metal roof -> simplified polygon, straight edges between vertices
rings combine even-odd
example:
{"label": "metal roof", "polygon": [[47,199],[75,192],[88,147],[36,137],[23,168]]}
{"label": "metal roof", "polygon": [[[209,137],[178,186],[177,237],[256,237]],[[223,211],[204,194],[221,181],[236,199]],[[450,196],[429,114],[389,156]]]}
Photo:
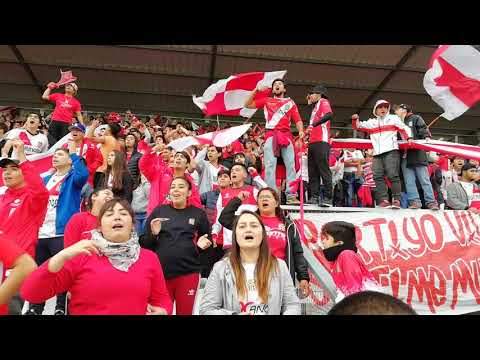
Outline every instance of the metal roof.
{"label": "metal roof", "polygon": [[[70,70],[78,77],[79,97],[85,110],[98,111],[123,111],[130,108],[137,112],[192,117],[202,117],[202,113],[191,101],[192,94],[200,95],[212,82],[235,73],[258,71],[289,70],[286,78],[288,94],[298,103],[303,120],[308,118],[305,96],[311,85],[321,83],[328,87],[334,114],[334,126],[350,126],[350,115],[358,111],[362,118],[369,116],[374,102],[381,97],[395,103],[409,103],[428,123],[443,111],[431,99],[423,87],[423,77],[429,60],[436,47],[431,45],[87,45],[0,45],[0,105],[15,105],[19,107],[48,107],[41,99],[41,94],[49,81],[56,81],[59,77],[59,69]],[[475,107],[453,122],[442,120],[434,126],[439,129],[453,129],[473,134],[480,130],[480,105]]]}

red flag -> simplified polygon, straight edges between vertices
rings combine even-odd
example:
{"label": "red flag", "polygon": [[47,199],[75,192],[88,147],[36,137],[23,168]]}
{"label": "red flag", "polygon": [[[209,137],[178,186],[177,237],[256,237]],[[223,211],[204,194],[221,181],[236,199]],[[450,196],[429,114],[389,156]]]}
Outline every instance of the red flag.
{"label": "red flag", "polygon": [[[277,71],[273,72],[257,72],[237,74],[221,80],[209,86],[201,97],[193,96],[193,102],[202,110],[205,115],[218,115],[252,117],[256,110],[244,108],[244,104],[251,94],[252,91],[260,87],[271,87],[272,83],[275,79],[282,79],[285,75],[287,71]],[[266,97],[270,92],[270,88],[264,91],[256,94],[255,99]]]}
{"label": "red flag", "polygon": [[58,86],[60,86],[65,85],[69,83],[71,83],[77,80],[77,78],[73,75],[72,71],[68,71],[64,72],[61,70],[60,69],[61,76],[60,80],[55,84]]}
{"label": "red flag", "polygon": [[452,120],[461,115],[476,104],[480,99],[480,46],[466,45],[441,45],[433,55],[430,61],[429,68],[424,77],[424,86],[427,92],[437,104],[443,108],[444,112],[441,116],[448,120]]}

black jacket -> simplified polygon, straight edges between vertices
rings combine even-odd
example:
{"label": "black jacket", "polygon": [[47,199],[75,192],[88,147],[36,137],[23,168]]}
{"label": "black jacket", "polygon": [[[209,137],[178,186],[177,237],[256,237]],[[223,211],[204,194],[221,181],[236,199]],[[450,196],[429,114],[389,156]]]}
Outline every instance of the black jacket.
{"label": "black jacket", "polygon": [[[304,280],[309,281],[308,268],[307,263],[303,255],[303,249],[301,243],[300,234],[294,223],[290,219],[285,219],[285,227],[287,230],[286,262],[293,280],[295,283],[295,272],[299,281]],[[242,203],[238,197],[234,197],[223,210],[219,217],[219,221],[221,225],[230,230],[233,228],[233,224],[235,217],[235,213]]]}
{"label": "black jacket", "polygon": [[134,189],[138,186],[139,180],[140,171],[139,168],[139,161],[142,156],[142,154],[137,151],[133,152],[129,161],[128,162],[127,166],[134,183],[133,189]]}
{"label": "black jacket", "polygon": [[[411,113],[406,116],[404,120],[405,124],[411,128],[412,132],[412,136],[414,140],[422,140],[428,137],[430,137],[430,133],[425,122],[421,116]],[[426,153],[424,150],[413,149],[409,149],[407,152],[407,167],[428,166],[428,161]]]}
{"label": "black jacket", "polygon": [[[134,182],[129,172],[128,171],[123,174],[123,187],[120,189],[112,189],[114,196],[124,199],[131,203],[133,198]],[[106,188],[107,186],[105,178],[105,173],[95,173],[97,174],[95,179],[94,188],[97,188],[105,186]]]}

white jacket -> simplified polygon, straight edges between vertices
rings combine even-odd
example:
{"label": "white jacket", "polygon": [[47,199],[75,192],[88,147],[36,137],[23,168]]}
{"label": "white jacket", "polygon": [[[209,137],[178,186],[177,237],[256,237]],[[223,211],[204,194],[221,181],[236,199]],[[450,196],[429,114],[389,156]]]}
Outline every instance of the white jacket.
{"label": "white jacket", "polygon": [[[353,129],[368,133],[372,142],[374,152],[374,156],[379,155],[394,150],[398,150],[397,134],[399,133],[405,141],[413,136],[411,130],[397,115],[388,114],[382,117],[377,116],[366,121],[352,120],[352,125]],[[375,105],[373,112],[375,116],[375,111],[378,106],[383,103],[389,103],[384,100],[379,100]],[[390,106],[389,104],[388,112],[390,111]]]}

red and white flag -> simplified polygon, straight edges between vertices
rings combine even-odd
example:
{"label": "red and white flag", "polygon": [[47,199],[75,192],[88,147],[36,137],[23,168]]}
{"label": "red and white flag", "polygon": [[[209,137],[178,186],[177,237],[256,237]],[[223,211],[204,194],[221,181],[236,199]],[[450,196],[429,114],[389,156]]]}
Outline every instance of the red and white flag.
{"label": "red and white flag", "polygon": [[[271,88],[272,82],[276,79],[283,79],[287,71],[275,71],[273,72],[255,72],[232,75],[226,79],[222,79],[211,85],[206,89],[202,97],[193,96],[193,101],[203,112],[206,116],[215,115],[240,116],[250,118],[257,110],[244,108],[244,104],[251,94],[251,92],[257,88],[266,87]],[[270,94],[270,89],[256,94],[255,99],[266,97]]]}
{"label": "red and white flag", "polygon": [[211,144],[218,147],[225,147],[241,137],[244,134],[248,131],[252,124],[250,123],[225,129],[196,136],[190,136],[181,138],[174,140],[167,145],[170,146],[177,151],[182,151],[190,146],[196,145]]}
{"label": "red and white flag", "polygon": [[444,112],[441,116],[446,119],[451,121],[464,113],[470,108],[474,106],[480,99],[480,45],[441,45],[433,55],[429,64],[429,68],[424,77],[424,86],[427,92],[438,105],[443,108]]}
{"label": "red and white flag", "polygon": [[[439,154],[451,156],[459,156],[465,159],[480,160],[480,147],[478,146],[468,145],[436,140],[425,141],[427,140],[416,140],[410,145],[404,141],[399,141],[399,146],[401,150],[412,149],[417,149],[429,152],[431,151]],[[351,148],[358,149],[368,149],[372,148],[371,140],[363,139],[349,138],[351,139],[336,139],[332,140],[332,148],[342,148],[347,149]]]}
{"label": "red and white flag", "polygon": [[71,83],[77,80],[77,78],[73,75],[72,71],[68,71],[62,72],[64,71],[60,70],[61,76],[60,80],[56,83],[57,86],[66,85],[66,84]]}

